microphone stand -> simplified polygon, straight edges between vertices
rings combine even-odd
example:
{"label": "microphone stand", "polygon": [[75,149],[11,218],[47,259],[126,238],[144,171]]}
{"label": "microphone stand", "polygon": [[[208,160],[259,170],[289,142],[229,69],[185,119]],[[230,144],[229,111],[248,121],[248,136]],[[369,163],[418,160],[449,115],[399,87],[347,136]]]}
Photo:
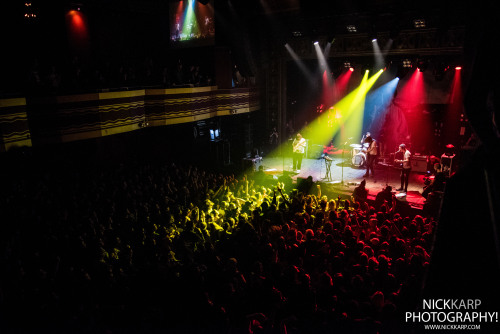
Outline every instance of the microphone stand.
{"label": "microphone stand", "polygon": [[342,158],[341,175],[341,185],[344,186],[345,186],[343,178],[343,173],[345,161],[344,158],[345,144],[346,146],[347,142],[348,141],[344,142],[342,150]]}

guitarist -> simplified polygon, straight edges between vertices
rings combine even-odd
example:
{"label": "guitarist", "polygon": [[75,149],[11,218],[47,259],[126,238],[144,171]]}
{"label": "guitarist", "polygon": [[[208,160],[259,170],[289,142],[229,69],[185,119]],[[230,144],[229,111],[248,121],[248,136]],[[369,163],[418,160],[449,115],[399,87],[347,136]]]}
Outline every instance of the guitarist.
{"label": "guitarist", "polygon": [[409,181],[409,177],[411,170],[411,152],[406,148],[405,144],[400,144],[399,147],[399,151],[396,153],[402,153],[403,155],[402,159],[395,159],[395,163],[399,163],[402,165],[401,174],[401,187],[396,191],[404,191],[406,194],[407,190]]}
{"label": "guitarist", "polygon": [[372,175],[374,178],[374,164],[378,154],[378,150],[377,143],[371,136],[369,133],[368,133],[364,140],[364,143],[369,145],[366,149],[367,160],[366,161],[366,172],[364,176],[365,177],[369,177],[370,171],[371,170]]}
{"label": "guitarist", "polygon": [[296,137],[293,142],[292,145],[293,168],[294,171],[300,172],[302,160],[305,152],[306,144],[307,144],[305,139],[304,139],[300,133],[297,133]]}

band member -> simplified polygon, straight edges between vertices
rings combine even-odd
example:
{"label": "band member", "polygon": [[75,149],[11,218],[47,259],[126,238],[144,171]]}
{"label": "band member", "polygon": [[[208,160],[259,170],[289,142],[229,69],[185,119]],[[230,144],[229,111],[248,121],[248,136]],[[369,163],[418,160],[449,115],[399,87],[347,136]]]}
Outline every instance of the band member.
{"label": "band member", "polygon": [[293,170],[296,171],[300,172],[303,156],[305,152],[306,145],[306,141],[299,132],[296,136],[292,144]]}
{"label": "band member", "polygon": [[361,141],[361,145],[362,145],[367,141],[365,141],[367,137],[371,137],[371,133],[369,132],[365,132],[367,133],[363,135]]}
{"label": "band member", "polygon": [[364,140],[364,143],[369,145],[366,149],[367,160],[366,161],[366,172],[364,176],[365,177],[369,177],[370,171],[371,169],[372,176],[375,176],[374,171],[374,164],[378,154],[378,149],[376,140],[373,139],[369,133],[367,133],[367,135]]}
{"label": "band member", "polygon": [[401,163],[402,164],[401,175],[401,187],[396,191],[402,191],[407,192],[408,185],[409,181],[409,177],[411,169],[411,155],[410,151],[406,148],[405,144],[400,144],[399,148],[399,152],[403,153],[403,159],[395,159],[396,164],[397,163]]}

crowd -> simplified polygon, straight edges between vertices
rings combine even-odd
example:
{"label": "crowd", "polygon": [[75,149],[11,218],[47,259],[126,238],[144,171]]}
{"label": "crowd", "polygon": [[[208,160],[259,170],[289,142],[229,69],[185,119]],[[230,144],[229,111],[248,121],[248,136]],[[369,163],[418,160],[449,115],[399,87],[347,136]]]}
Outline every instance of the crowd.
{"label": "crowd", "polygon": [[208,65],[199,62],[179,59],[175,62],[154,60],[150,57],[134,61],[101,61],[85,62],[76,57],[66,62],[51,63],[34,59],[28,68],[24,82],[21,83],[28,95],[67,94],[75,94],[118,89],[125,90],[155,87],[156,88],[192,87],[208,86],[213,85],[213,74]]}
{"label": "crowd", "polygon": [[415,309],[429,257],[435,222],[430,218],[403,216],[390,199],[372,203],[345,198],[327,199],[319,185],[300,190],[279,181],[260,178],[252,174],[239,177],[172,162],[152,163],[143,162],[101,167],[92,164],[80,167],[52,166],[42,169],[25,167],[17,171],[18,175],[3,176],[0,192],[1,232],[0,331],[8,333],[157,333],[166,331],[176,333],[309,333],[338,332],[386,333],[401,332],[405,312]]}

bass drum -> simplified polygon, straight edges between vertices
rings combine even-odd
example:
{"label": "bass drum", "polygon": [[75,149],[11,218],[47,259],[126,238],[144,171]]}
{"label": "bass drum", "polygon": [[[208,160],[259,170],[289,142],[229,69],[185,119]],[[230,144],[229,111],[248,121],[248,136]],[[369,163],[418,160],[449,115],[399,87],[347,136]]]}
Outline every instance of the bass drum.
{"label": "bass drum", "polygon": [[352,165],[355,167],[361,167],[365,165],[366,161],[366,154],[362,152],[359,152],[352,157]]}

